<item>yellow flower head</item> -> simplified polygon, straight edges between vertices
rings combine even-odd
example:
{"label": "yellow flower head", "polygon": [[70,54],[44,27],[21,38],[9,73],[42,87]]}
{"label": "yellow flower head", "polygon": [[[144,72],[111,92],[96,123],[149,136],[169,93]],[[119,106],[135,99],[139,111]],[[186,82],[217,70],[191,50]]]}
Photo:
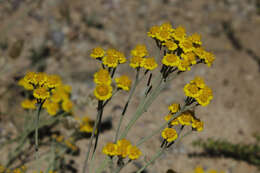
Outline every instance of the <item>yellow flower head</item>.
{"label": "yellow flower head", "polygon": [[24,89],[29,90],[33,90],[34,89],[33,85],[25,81],[23,77],[22,79],[19,80],[18,85],[19,85],[24,87]]}
{"label": "yellow flower head", "polygon": [[166,22],[160,25],[160,30],[164,30],[170,32],[171,32],[175,29],[173,29],[171,23],[170,22]]}
{"label": "yellow flower head", "polygon": [[137,56],[135,56],[131,58],[130,61],[130,65],[132,68],[136,68],[141,67],[142,61],[143,63],[144,58]]}
{"label": "yellow flower head", "polygon": [[98,100],[105,100],[109,99],[112,95],[112,87],[110,85],[100,84],[98,85],[97,85],[94,91],[94,94]]}
{"label": "yellow flower head", "polygon": [[166,30],[161,30],[156,34],[156,38],[161,41],[164,42],[170,39],[171,37],[171,32],[170,32]]}
{"label": "yellow flower head", "polygon": [[148,55],[148,52],[145,45],[141,44],[140,44],[136,45],[136,47],[132,50],[131,51],[131,55],[134,57],[139,56],[137,57],[142,57],[142,58]]}
{"label": "yellow flower head", "polygon": [[121,76],[117,78],[115,78],[115,81],[117,85],[117,87],[122,89],[126,91],[130,91],[129,90],[131,86],[132,81],[131,80],[128,76],[124,75]]}
{"label": "yellow flower head", "polygon": [[54,102],[49,102],[46,106],[47,112],[52,116],[56,115],[59,110],[59,104]]}
{"label": "yellow flower head", "polygon": [[40,87],[41,85],[42,87],[43,83],[44,85],[47,80],[47,74],[42,72],[38,73],[36,73],[35,75],[35,79],[36,85],[37,83]]}
{"label": "yellow flower head", "polygon": [[181,60],[180,59],[177,55],[173,54],[167,54],[163,57],[162,61],[162,65],[163,64],[167,66],[174,67],[174,66],[178,66]]}
{"label": "yellow flower head", "polygon": [[175,40],[181,41],[185,39],[186,35],[186,31],[184,27],[180,26],[176,28],[172,35]]}
{"label": "yellow flower head", "polygon": [[171,104],[168,108],[171,112],[171,113],[175,113],[179,111],[180,107],[180,104],[176,103]]}
{"label": "yellow flower head", "polygon": [[99,71],[94,74],[94,82],[97,84],[107,84],[107,85],[111,84],[112,81],[109,73],[106,69],[100,69]]}
{"label": "yellow flower head", "polygon": [[37,99],[42,99],[43,100],[51,96],[50,95],[50,94],[48,90],[46,89],[48,88],[42,87],[38,88],[33,91],[33,96]]}
{"label": "yellow flower head", "polygon": [[68,98],[68,97],[67,93],[65,93],[59,90],[54,90],[53,89],[52,94],[50,98],[50,100],[56,103],[57,103],[61,102],[64,98]]}
{"label": "yellow flower head", "polygon": [[129,141],[125,139],[121,139],[123,140],[118,140],[117,143],[117,155],[119,155],[124,158],[127,157],[128,153],[128,149],[127,151],[128,146],[132,145],[131,144],[130,141]]}
{"label": "yellow flower head", "polygon": [[118,61],[120,64],[125,63],[127,61],[125,55],[121,52],[117,51],[117,55]]}
{"label": "yellow flower head", "polygon": [[[177,118],[176,118],[172,120],[170,124],[172,125],[172,126],[180,124],[179,123],[179,122]],[[169,122],[168,121],[174,116],[171,114],[169,114],[164,117],[165,121]]]}
{"label": "yellow flower head", "polygon": [[184,59],[183,60],[182,59],[178,65],[178,70],[183,71],[191,70],[190,69],[190,62]]}
{"label": "yellow flower head", "polygon": [[107,146],[104,146],[102,151],[103,151],[104,154],[111,156],[117,155],[117,145],[113,143],[110,142],[105,145]]}
{"label": "yellow flower head", "polygon": [[183,53],[180,55],[184,58],[183,59],[189,62],[189,64],[193,64],[193,65],[197,63],[196,59],[196,55],[192,52],[187,52],[189,53]]}
{"label": "yellow flower head", "polygon": [[155,38],[157,34],[160,30],[160,27],[158,26],[152,26],[147,34],[148,34],[149,37]]}
{"label": "yellow flower head", "polygon": [[193,117],[190,111],[185,111],[187,112],[183,112],[178,118],[178,119],[180,123],[180,124],[185,125],[191,125],[191,123],[193,119]]}
{"label": "yellow flower head", "polygon": [[48,75],[47,77],[46,84],[49,88],[53,88],[57,87],[62,84],[62,82],[61,78],[57,75]]}
{"label": "yellow flower head", "polygon": [[200,45],[202,44],[201,40],[201,36],[199,34],[195,33],[188,37],[188,38],[191,42],[195,44]]}
{"label": "yellow flower head", "polygon": [[66,112],[71,112],[71,111],[73,107],[73,105],[72,100],[71,102],[68,98],[66,101],[65,99],[62,103],[62,109]]}
{"label": "yellow flower head", "polygon": [[198,48],[194,48],[193,52],[201,59],[204,59],[204,54],[207,52],[201,47],[196,47]]}
{"label": "yellow flower head", "polygon": [[169,128],[165,128],[162,132],[161,134],[163,138],[167,140],[167,142],[171,142],[177,139],[178,135],[175,129]]}
{"label": "yellow flower head", "polygon": [[36,109],[36,105],[35,105],[37,102],[38,101],[34,99],[34,100],[25,99],[25,101],[24,99],[21,103],[21,106],[25,109]]}
{"label": "yellow flower head", "polygon": [[201,77],[197,76],[196,76],[193,81],[192,79],[190,83],[196,84],[195,85],[199,88],[205,88],[206,85],[204,81]]}
{"label": "yellow flower head", "polygon": [[129,145],[127,148],[127,153],[129,158],[132,160],[138,159],[141,155],[142,154],[140,150],[135,146]]}
{"label": "yellow flower head", "polygon": [[104,56],[102,60],[103,64],[109,67],[110,67],[114,68],[118,66],[119,60],[118,62],[118,57],[112,54],[106,54],[108,55]]}
{"label": "yellow flower head", "polygon": [[80,130],[79,128],[80,132],[82,132],[91,133],[93,129],[93,124],[92,126],[91,121],[89,117],[85,116],[86,117],[83,117],[81,122],[80,123],[80,128],[79,126]]}
{"label": "yellow flower head", "polygon": [[104,49],[100,48],[102,47],[97,47],[93,49],[92,50],[92,51],[90,55],[91,57],[95,59],[98,58],[102,58],[103,57],[105,53]]}
{"label": "yellow flower head", "polygon": [[204,55],[205,62],[208,66],[209,68],[211,66],[215,59],[215,58],[214,54],[213,54],[209,52],[205,52]]}
{"label": "yellow flower head", "polygon": [[193,119],[192,122],[192,127],[196,129],[198,131],[202,131],[204,127],[204,123],[202,121],[195,119]]}
{"label": "yellow flower head", "polygon": [[184,53],[191,52],[195,49],[194,48],[192,42],[188,39],[184,39],[180,41],[179,45],[181,49],[182,49]]}
{"label": "yellow flower head", "polygon": [[166,41],[164,41],[166,42],[162,44],[164,45],[169,49],[167,50],[173,51],[177,49],[178,47],[178,46],[174,41],[168,40]]}
{"label": "yellow flower head", "polygon": [[204,171],[202,167],[201,166],[197,166],[194,170],[194,173],[204,173]]}
{"label": "yellow flower head", "polygon": [[144,58],[141,64],[141,68],[142,67],[148,70],[154,70],[158,65],[153,57],[149,58]]}
{"label": "yellow flower head", "polygon": [[196,98],[197,102],[201,105],[203,106],[207,106],[213,98],[213,94],[212,90],[208,87],[207,86],[203,88],[202,88],[199,93],[199,94]]}
{"label": "yellow flower head", "polygon": [[186,84],[184,87],[184,91],[186,96],[195,98],[196,97],[200,95],[199,89],[196,84],[190,83]]}
{"label": "yellow flower head", "polygon": [[36,73],[34,72],[28,72],[24,77],[24,81],[31,84],[36,84],[36,80],[35,77]]}

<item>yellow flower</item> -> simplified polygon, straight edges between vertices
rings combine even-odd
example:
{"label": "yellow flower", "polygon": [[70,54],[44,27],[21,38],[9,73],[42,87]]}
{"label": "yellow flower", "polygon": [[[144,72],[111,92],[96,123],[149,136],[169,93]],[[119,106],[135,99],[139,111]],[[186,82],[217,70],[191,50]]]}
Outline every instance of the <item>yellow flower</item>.
{"label": "yellow flower", "polygon": [[195,49],[194,48],[193,45],[191,41],[187,39],[182,39],[184,40],[181,40],[179,44],[180,48],[182,48],[182,49],[184,53],[191,52]]}
{"label": "yellow flower", "polygon": [[185,111],[187,112],[183,112],[178,118],[178,119],[180,123],[180,124],[185,125],[191,125],[191,123],[193,119],[193,117],[190,111]]}
{"label": "yellow flower", "polygon": [[128,146],[132,145],[131,144],[130,141],[129,141],[125,139],[121,139],[123,140],[118,140],[117,143],[117,155],[119,155],[123,158],[125,158],[128,154],[128,149],[127,151]]}
{"label": "yellow flower", "polygon": [[180,62],[180,59],[177,55],[173,54],[167,54],[163,57],[162,61],[162,65],[163,64],[167,66],[172,66],[170,67],[178,66]]}
{"label": "yellow flower", "polygon": [[182,53],[181,56],[182,56],[184,60],[188,61],[189,63],[194,65],[195,64],[197,63],[196,59],[196,55],[192,52],[187,52],[189,53]]}
{"label": "yellow flower", "polygon": [[202,167],[198,166],[194,169],[194,173],[204,173],[204,171]]}
{"label": "yellow flower", "polygon": [[71,112],[71,111],[73,107],[73,105],[72,100],[71,102],[68,98],[66,101],[65,99],[62,103],[62,109],[66,112]]}
{"label": "yellow flower", "polygon": [[153,57],[149,58],[144,58],[141,64],[141,68],[142,67],[148,70],[152,70],[156,68],[158,65]]}
{"label": "yellow flower", "polygon": [[137,45],[136,46],[132,51],[131,49],[131,55],[134,57],[141,57],[142,58],[148,55],[148,52],[145,45],[139,44]]}
{"label": "yellow flower", "polygon": [[184,59],[183,61],[182,59],[178,65],[178,70],[183,71],[190,70],[190,62]]}
{"label": "yellow flower", "polygon": [[79,128],[80,132],[82,132],[91,133],[93,130],[93,124],[92,126],[91,121],[89,117],[85,116],[86,117],[83,117],[81,122],[80,123],[80,128],[79,126],[80,130]]}
{"label": "yellow flower", "polygon": [[46,89],[48,88],[42,87],[38,88],[33,91],[33,96],[37,99],[42,99],[43,100],[51,96],[50,95],[50,94],[48,90]]}
{"label": "yellow flower", "polygon": [[109,99],[112,95],[112,87],[110,85],[100,84],[98,85],[97,85],[94,91],[94,94],[98,100],[105,100]]}
{"label": "yellow flower", "polygon": [[201,47],[196,47],[198,48],[194,48],[193,52],[201,59],[204,59],[204,55],[206,51]]}
{"label": "yellow flower", "polygon": [[38,73],[36,73],[35,76],[35,83],[37,86],[37,84],[41,86],[47,81],[47,74],[42,72]]}
{"label": "yellow flower", "polygon": [[180,26],[176,28],[172,35],[175,40],[181,41],[185,39],[186,35],[186,31],[184,27]]}
{"label": "yellow flower", "polygon": [[163,138],[167,140],[167,142],[171,142],[177,139],[178,135],[175,129],[169,128],[165,128],[162,132],[161,134]]}
{"label": "yellow flower", "polygon": [[117,56],[111,55],[107,55],[105,56],[104,56],[102,60],[103,64],[109,67],[115,68],[116,67],[117,67],[119,62]]}
{"label": "yellow flower", "polygon": [[99,71],[94,74],[94,82],[97,84],[107,84],[107,85],[111,84],[112,81],[109,73],[106,69],[100,69]]}
{"label": "yellow flower", "polygon": [[71,93],[72,89],[70,85],[62,85],[63,89],[66,93]]}
{"label": "yellow flower", "polygon": [[192,127],[196,129],[198,131],[202,131],[204,126],[204,123],[202,121],[195,119],[193,119],[192,122]]}
{"label": "yellow flower", "polygon": [[171,112],[171,113],[175,113],[179,111],[180,107],[180,104],[176,103],[171,104],[168,108]]}
{"label": "yellow flower", "polygon": [[37,74],[34,72],[28,72],[24,77],[24,81],[31,84],[36,84],[35,75]]}
{"label": "yellow flower", "polygon": [[171,32],[175,29],[173,29],[171,24],[169,23],[171,22],[166,22],[160,25],[160,30],[164,30],[170,32]]}
{"label": "yellow flower", "polygon": [[136,68],[141,67],[142,61],[143,63],[144,58],[137,56],[135,56],[131,58],[130,61],[130,65],[132,68]]}
{"label": "yellow flower", "polygon": [[168,41],[164,41],[166,42],[162,44],[164,45],[169,49],[167,50],[173,51],[177,49],[178,47],[178,45],[174,42],[170,40],[166,40]]}
{"label": "yellow flower", "polygon": [[132,81],[131,80],[128,76],[124,75],[121,76],[117,78],[115,78],[115,81],[117,85],[117,87],[122,89],[126,91],[130,91],[129,90],[131,86]]}
{"label": "yellow flower", "polygon": [[33,85],[25,81],[23,77],[22,79],[19,80],[18,85],[22,86],[27,90],[33,90],[34,89]]}
{"label": "yellow flower", "polygon": [[57,103],[61,102],[64,98],[68,98],[68,97],[67,93],[63,92],[59,90],[54,90],[53,89],[52,94],[50,98],[50,100],[56,103]]}
{"label": "yellow flower", "polygon": [[57,87],[62,84],[61,78],[57,75],[48,75],[47,78],[46,84],[49,88],[53,88]]}
{"label": "yellow flower", "polygon": [[205,52],[204,55],[205,62],[208,66],[209,68],[211,66],[215,59],[215,58],[214,54],[213,54],[209,52]]}
{"label": "yellow flower", "polygon": [[140,150],[135,146],[129,145],[127,148],[127,153],[129,158],[132,160],[138,159],[141,155],[142,154]]}
{"label": "yellow flower", "polygon": [[118,61],[120,64],[125,63],[127,61],[125,55],[121,52],[117,51],[117,55]]}
{"label": "yellow flower", "polygon": [[[172,125],[172,126],[180,124],[179,123],[179,122],[177,118],[176,118],[172,120],[170,124]],[[174,116],[171,114],[169,114],[164,117],[165,121],[169,122],[168,121]]]}
{"label": "yellow flower", "polygon": [[25,99],[25,101],[24,99],[21,103],[21,106],[25,109],[36,109],[36,105],[35,105],[37,102],[38,101],[34,99],[34,100]]}
{"label": "yellow flower", "polygon": [[73,151],[76,151],[77,149],[77,148],[71,141],[71,139],[68,139],[64,141],[64,142],[68,148],[69,148]]}
{"label": "yellow flower", "polygon": [[157,34],[160,30],[160,27],[158,26],[152,26],[147,34],[149,37],[155,38]]}
{"label": "yellow flower", "polygon": [[190,83],[194,83],[198,88],[205,88],[206,85],[204,81],[201,77],[196,76],[193,81],[192,79]]}
{"label": "yellow flower", "polygon": [[164,42],[170,39],[171,37],[171,32],[165,30],[161,30],[156,34],[156,38],[161,41]]}
{"label": "yellow flower", "polygon": [[56,115],[59,110],[59,104],[54,102],[49,102],[46,107],[48,113],[52,116]]}
{"label": "yellow flower", "polygon": [[104,146],[102,151],[103,151],[104,154],[111,156],[117,155],[117,145],[113,143],[110,142],[105,145],[107,146]]}
{"label": "yellow flower", "polygon": [[213,98],[213,94],[211,89],[209,87],[205,87],[201,89],[198,96],[197,95],[196,100],[200,105],[204,106],[207,106]]}
{"label": "yellow flower", "polygon": [[188,37],[188,38],[191,42],[195,44],[200,45],[202,44],[201,40],[201,36],[199,34],[195,33]]}
{"label": "yellow flower", "polygon": [[101,47],[97,47],[93,49],[92,50],[92,51],[90,55],[93,59],[94,57],[94,59],[103,57],[105,53],[104,49],[101,48]]}
{"label": "yellow flower", "polygon": [[195,98],[195,97],[199,96],[200,92],[199,93],[199,89],[196,84],[190,83],[186,84],[184,87],[184,91],[186,96]]}

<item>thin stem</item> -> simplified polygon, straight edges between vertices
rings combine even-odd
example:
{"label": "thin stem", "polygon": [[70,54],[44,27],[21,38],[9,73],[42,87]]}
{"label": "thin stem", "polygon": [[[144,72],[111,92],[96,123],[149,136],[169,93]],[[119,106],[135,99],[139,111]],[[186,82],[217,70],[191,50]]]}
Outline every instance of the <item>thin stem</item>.
{"label": "thin stem", "polygon": [[88,162],[91,148],[92,148],[92,145],[94,137],[98,124],[98,122],[101,120],[99,120],[103,111],[102,112],[103,106],[102,107],[103,101],[99,101],[98,106],[98,112],[95,122],[93,130],[91,134],[91,136],[90,141],[88,146],[88,150],[86,154],[86,157],[84,161],[83,172],[84,173],[86,172]]}

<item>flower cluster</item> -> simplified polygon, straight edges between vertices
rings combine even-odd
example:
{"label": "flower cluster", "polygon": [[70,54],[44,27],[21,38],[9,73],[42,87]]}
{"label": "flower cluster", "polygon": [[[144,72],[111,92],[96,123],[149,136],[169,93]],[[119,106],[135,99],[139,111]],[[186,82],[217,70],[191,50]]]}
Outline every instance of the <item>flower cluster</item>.
{"label": "flower cluster", "polygon": [[147,70],[154,70],[158,65],[153,57],[146,57],[148,56],[148,52],[145,45],[138,44],[131,52],[132,57],[130,59],[130,67],[138,69],[141,67],[142,67]]}
{"label": "flower cluster", "polygon": [[71,138],[67,139],[63,138],[65,137],[61,135],[57,135],[56,134],[52,135],[52,137],[55,141],[61,145],[66,147],[70,149],[70,150],[74,152],[78,150],[78,147],[77,146],[73,144],[73,140]]}
{"label": "flower cluster", "polygon": [[191,101],[196,100],[198,103],[199,104],[203,106],[207,106],[213,98],[213,93],[211,89],[205,83],[203,79],[199,77],[195,77],[192,81],[184,86],[184,90],[185,94],[188,98],[187,100],[191,99]]}
{"label": "flower cluster", "polygon": [[142,154],[140,150],[135,146],[131,145],[130,141],[129,141],[125,139],[121,139],[123,140],[118,140],[116,144],[110,142],[106,144],[103,148],[103,153],[109,156],[118,156],[122,158],[126,158],[127,156],[132,160],[138,159],[141,155]]}
{"label": "flower cluster", "polygon": [[191,69],[189,68],[193,65],[201,62],[211,66],[215,58],[213,54],[204,50],[202,46],[201,37],[199,34],[195,33],[189,36],[187,35],[184,27],[180,26],[174,29],[170,23],[164,23],[159,26],[155,26],[151,27],[149,33],[148,31],[148,36],[153,38],[156,42],[159,48],[165,48],[165,54],[162,60],[162,64],[167,67],[179,69],[177,70],[182,71],[186,71]]}
{"label": "flower cluster", "polygon": [[0,173],[25,173],[27,169],[26,166],[21,166],[20,168],[16,168],[12,170],[4,167],[4,166],[0,164]]}
{"label": "flower cluster", "polygon": [[194,173],[224,173],[224,171],[219,171],[211,169],[206,171],[208,172],[204,171],[204,170],[201,166],[198,166],[194,169]]}
{"label": "flower cluster", "polygon": [[73,105],[72,101],[70,99],[71,87],[68,85],[64,85],[60,77],[56,75],[49,75],[45,73],[42,72],[38,73],[33,72],[29,72],[19,81],[18,85],[22,86],[27,90],[31,90],[32,92],[32,96],[35,98],[31,100],[26,98],[23,102],[22,100],[21,106],[25,109],[36,109],[36,104],[39,103],[43,104],[43,109],[44,107],[51,116],[56,115],[61,109],[66,112],[71,112]]}
{"label": "flower cluster", "polygon": [[93,130],[93,123],[94,123],[89,117],[85,116],[85,118],[84,116],[80,122],[79,129],[80,132],[87,133],[91,133]]}

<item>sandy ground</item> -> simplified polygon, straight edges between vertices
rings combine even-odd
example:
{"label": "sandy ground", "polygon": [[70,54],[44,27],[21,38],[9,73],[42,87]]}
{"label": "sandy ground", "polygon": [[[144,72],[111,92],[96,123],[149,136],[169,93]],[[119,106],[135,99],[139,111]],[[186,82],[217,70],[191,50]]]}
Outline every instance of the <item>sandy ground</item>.
{"label": "sandy ground", "polygon": [[[26,71],[37,70],[44,66],[46,72],[60,74],[65,82],[72,85],[73,89],[72,97],[76,105],[76,112],[81,116],[87,114],[95,119],[94,103],[89,103],[89,95],[93,90],[92,74],[98,69],[98,64],[89,58],[89,50],[98,45],[107,48],[114,47],[122,51],[128,56],[132,48],[139,43],[147,44],[151,55],[159,55],[154,42],[145,35],[149,27],[167,21],[171,22],[174,26],[181,25],[186,27],[188,33],[196,32],[202,35],[203,44],[207,50],[214,52],[216,60],[212,68],[204,66],[197,66],[190,71],[177,77],[163,92],[141,119],[136,123],[135,127],[130,133],[128,138],[135,142],[163,122],[163,117],[167,112],[167,106],[174,101],[181,101],[184,95],[182,89],[184,85],[196,75],[204,77],[207,84],[214,89],[214,99],[208,107],[196,109],[196,113],[205,123],[205,130],[200,133],[194,133],[181,141],[176,148],[171,150],[148,169],[149,173],[165,172],[171,168],[179,172],[189,172],[197,165],[201,165],[207,168],[219,169],[234,173],[257,173],[256,168],[243,162],[222,158],[211,159],[205,158],[188,158],[187,154],[196,150],[191,145],[192,141],[198,138],[205,139],[209,137],[226,139],[232,142],[238,142],[249,143],[253,141],[252,134],[260,131],[260,92],[259,88],[260,82],[260,51],[259,47],[260,25],[259,2],[251,0],[184,0],[133,0],[129,1],[117,0],[98,0],[94,1],[84,0],[69,1],[65,0],[41,0],[37,1],[22,0],[0,1],[0,39],[1,43],[0,56],[0,134],[9,133],[13,135],[17,134],[13,124],[19,124],[19,113],[24,113],[19,106],[21,98],[15,79],[24,75]],[[111,117],[115,125],[121,112],[115,108],[122,105],[122,100],[126,99],[125,94],[121,94],[110,104],[105,112],[104,118]],[[160,144],[160,138],[157,136],[141,147],[142,151],[149,159]],[[115,126],[100,137],[100,145],[97,152],[96,164],[103,158],[101,151],[102,144],[111,140],[115,132]],[[37,65],[31,65],[32,49],[39,51],[43,45],[49,49],[49,54],[43,57]],[[81,156],[75,158],[75,166],[81,168],[88,141],[84,140],[78,144],[82,149]],[[127,116],[130,117],[134,112],[143,89],[139,89],[130,106]],[[132,70],[123,66],[118,73],[132,75]],[[136,165],[131,164],[122,171],[126,173],[136,170]],[[17,45],[22,42],[22,47],[17,57]],[[7,49],[3,48],[8,45]]]}

